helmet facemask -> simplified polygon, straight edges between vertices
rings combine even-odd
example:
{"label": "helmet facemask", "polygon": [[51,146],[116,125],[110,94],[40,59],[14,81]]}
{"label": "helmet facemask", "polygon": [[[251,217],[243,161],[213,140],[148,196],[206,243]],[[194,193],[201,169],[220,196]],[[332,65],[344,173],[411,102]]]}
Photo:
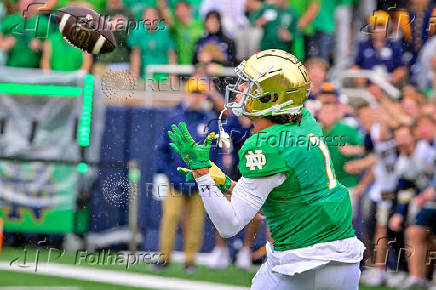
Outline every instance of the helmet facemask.
{"label": "helmet facemask", "polygon": [[[269,66],[259,73],[257,77],[254,79],[249,76],[244,72],[245,60],[235,68],[235,72],[238,78],[235,84],[228,84],[226,87],[225,104],[226,108],[231,109],[233,113],[237,116],[248,115],[245,109],[245,104],[249,98],[256,99],[262,97],[262,90],[260,84],[256,81],[260,78],[272,68],[272,66]],[[244,83],[248,83],[246,88],[243,93],[239,90],[239,86]],[[242,94],[242,98],[238,103],[236,96]]]}

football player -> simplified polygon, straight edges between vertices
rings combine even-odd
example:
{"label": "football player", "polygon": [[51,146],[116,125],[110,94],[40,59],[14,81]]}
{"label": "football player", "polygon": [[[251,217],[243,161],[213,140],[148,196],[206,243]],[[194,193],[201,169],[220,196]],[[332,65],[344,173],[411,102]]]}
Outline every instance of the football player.
{"label": "football player", "polygon": [[[293,55],[277,49],[270,49],[254,54],[235,69],[238,78],[236,83],[226,86],[226,107],[231,109],[236,116],[249,116],[256,133],[246,140],[239,152],[239,167],[242,177],[236,182],[231,180],[209,161],[209,150],[214,137],[211,133],[202,145],[197,144],[191,137],[183,121],[179,126],[173,125],[169,134],[172,141],[170,145],[185,161],[189,169],[178,169],[188,177],[195,178],[206,210],[219,233],[224,237],[236,235],[261,209],[266,217],[273,241],[267,243],[267,260],[261,267],[252,281],[252,289],[303,289],[358,289],[360,273],[359,264],[363,256],[364,246],[356,237],[352,224],[352,211],[349,194],[346,188],[336,180],[328,149],[323,141],[322,131],[311,113],[302,106],[309,92],[310,82],[305,67]],[[231,194],[230,202],[223,193]],[[225,132],[220,131],[220,137],[224,136]]]}

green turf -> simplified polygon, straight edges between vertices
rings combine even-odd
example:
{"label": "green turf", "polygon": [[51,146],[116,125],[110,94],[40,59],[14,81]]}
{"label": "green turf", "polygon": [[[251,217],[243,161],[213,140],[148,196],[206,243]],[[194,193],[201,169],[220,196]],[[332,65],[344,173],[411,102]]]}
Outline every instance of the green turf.
{"label": "green turf", "polygon": [[106,290],[113,289],[113,290],[117,289],[126,290],[133,289],[137,290],[139,288],[116,285],[97,282],[86,281],[73,279],[49,276],[19,272],[10,271],[6,271],[0,270],[0,285],[5,286],[26,287],[30,286],[51,287],[77,287],[81,289],[102,289]]}
{"label": "green turf", "polygon": [[[81,263],[80,266],[90,267],[140,273],[156,275],[157,276],[181,278],[187,280],[204,281],[227,284],[230,285],[249,287],[253,276],[254,276],[256,269],[248,270],[239,269],[234,266],[221,270],[212,270],[204,266],[199,265],[197,272],[191,275],[187,275],[183,270],[181,264],[171,264],[169,268],[161,272],[157,273],[150,270],[149,265],[141,264],[132,265],[127,270],[125,265],[103,265],[99,264],[95,265],[91,265],[86,263]],[[49,252],[46,250],[41,250],[39,253],[39,260],[41,263],[45,263],[49,262],[55,264],[55,263],[64,264],[76,264],[76,253],[66,253],[60,257],[58,257],[58,252],[53,251],[50,257],[50,261],[48,260],[49,256]],[[24,256],[23,248],[4,248],[0,258],[0,260],[10,262],[18,258],[18,259],[15,263],[22,263]],[[35,249],[28,248],[27,251],[27,262],[33,263],[37,253]],[[373,288],[361,286],[359,289],[364,290],[386,290],[391,288],[383,287],[373,287]],[[87,285],[94,282],[91,282],[82,281]],[[3,281],[2,276],[0,276],[0,281]]]}
{"label": "green turf", "polygon": [[[181,264],[171,264],[169,268],[161,272],[157,273],[150,270],[150,265],[144,264],[137,264],[130,266],[127,270],[125,265],[92,265],[85,263],[81,263],[80,266],[85,266],[98,268],[142,273],[165,277],[172,277],[181,278],[186,280],[205,281],[240,286],[249,286],[255,273],[255,269],[250,271],[239,269],[233,266],[222,270],[211,270],[204,266],[200,265],[195,273],[191,275],[187,275],[183,270]],[[16,263],[22,262],[24,258],[24,254],[23,249],[17,248],[4,248],[0,259],[9,262],[15,259],[19,258]],[[59,258],[57,252],[52,252],[50,260],[50,263],[71,264],[76,264],[76,253],[67,253]],[[39,261],[42,263],[47,263],[49,255],[47,250],[41,250],[39,253]],[[31,263],[35,260],[36,253],[36,249],[27,249],[27,261]]]}

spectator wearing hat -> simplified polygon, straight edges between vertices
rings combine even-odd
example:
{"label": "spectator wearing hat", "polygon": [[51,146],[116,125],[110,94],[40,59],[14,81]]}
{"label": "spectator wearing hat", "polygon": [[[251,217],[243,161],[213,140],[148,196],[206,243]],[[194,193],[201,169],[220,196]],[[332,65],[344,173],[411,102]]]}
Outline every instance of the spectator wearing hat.
{"label": "spectator wearing hat", "polygon": [[[184,162],[179,155],[170,148],[169,144],[171,142],[167,133],[171,129],[171,125],[184,121],[194,140],[204,140],[208,134],[213,131],[217,132],[216,128],[210,128],[212,121],[218,117],[212,109],[212,105],[207,101],[208,93],[207,83],[198,79],[190,79],[186,84],[185,89],[186,93],[182,102],[167,116],[165,125],[156,147],[156,154],[159,158],[154,159],[154,196],[162,199],[162,215],[159,232],[159,249],[164,255],[166,264],[154,265],[154,268],[160,270],[166,268],[170,262],[171,251],[173,251],[177,227],[183,215],[183,222],[184,250],[186,255],[184,268],[187,273],[195,272],[195,256],[202,244],[204,225],[204,209],[201,198],[198,193],[195,182],[187,183],[184,175],[177,172],[177,168],[186,166]],[[220,167],[220,156],[217,152],[217,146],[212,146],[210,159]]]}
{"label": "spectator wearing hat", "polygon": [[324,82],[321,87],[321,89],[318,94],[316,98],[318,100],[322,102],[323,103],[337,103],[338,92],[333,84],[333,83],[328,82]]}
{"label": "spectator wearing hat", "polygon": [[406,76],[406,68],[403,62],[403,53],[401,44],[388,38],[389,30],[391,26],[391,18],[387,12],[379,10],[375,12],[370,18],[368,29],[370,35],[368,39],[359,43],[355,57],[353,69],[358,69],[379,71],[388,77],[388,78],[392,83],[397,84]]}
{"label": "spectator wearing hat", "polygon": [[410,64],[412,72],[415,70],[414,66],[416,62],[417,56],[423,46],[432,36],[436,35],[436,9],[431,0],[411,0],[410,3],[409,8],[400,10],[396,14],[398,25],[402,33],[407,55],[406,59],[409,66]]}
{"label": "spectator wearing hat", "polygon": [[324,82],[321,87],[317,94],[316,99],[321,105],[328,104],[336,104],[336,109],[339,113],[338,118],[343,119],[341,118],[347,117],[353,114],[353,108],[349,105],[341,101],[340,93],[336,88],[333,83],[329,82]]}

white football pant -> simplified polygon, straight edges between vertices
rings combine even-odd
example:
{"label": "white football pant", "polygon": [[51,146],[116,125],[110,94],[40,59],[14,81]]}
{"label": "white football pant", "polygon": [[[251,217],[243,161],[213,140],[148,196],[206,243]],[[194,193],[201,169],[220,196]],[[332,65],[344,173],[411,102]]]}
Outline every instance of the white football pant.
{"label": "white football pant", "polygon": [[305,272],[291,276],[280,274],[272,271],[272,266],[267,260],[261,267],[256,274],[252,281],[251,290],[324,290],[357,290],[359,286],[360,272],[359,263],[352,264],[336,262],[331,262],[327,264]]}

